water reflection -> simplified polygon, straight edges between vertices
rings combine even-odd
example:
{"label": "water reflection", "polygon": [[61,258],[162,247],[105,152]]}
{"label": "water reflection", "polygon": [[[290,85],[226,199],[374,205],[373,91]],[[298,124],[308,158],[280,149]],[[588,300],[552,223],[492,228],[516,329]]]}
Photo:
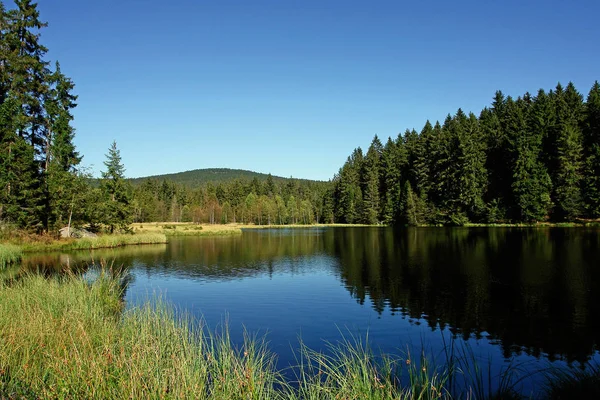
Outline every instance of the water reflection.
{"label": "water reflection", "polygon": [[393,312],[400,311],[414,318],[424,318],[432,330],[447,326],[455,333],[467,338],[484,334],[501,344],[505,357],[522,351],[536,356],[546,353],[550,359],[563,356],[568,360],[584,361],[594,352],[599,336],[600,297],[597,288],[600,277],[597,264],[599,253],[599,236],[596,230],[570,229],[434,229],[387,230],[335,230],[334,253],[341,261],[341,275],[352,295],[360,302],[370,301],[379,314],[388,308]]}
{"label": "water reflection", "polygon": [[[244,232],[241,236],[210,238],[172,238],[167,245],[128,247],[120,249],[26,257],[24,263],[26,267],[55,271],[67,266],[86,266],[91,258],[108,260],[130,269],[135,280],[126,282],[134,294],[153,292],[157,288],[171,291],[170,299],[181,307],[200,308],[204,317],[218,319],[223,312],[228,312],[251,330],[255,327],[272,331],[269,338],[275,347],[289,348],[301,328],[305,341],[310,334],[318,340],[339,334],[335,325],[368,324],[383,347],[397,348],[411,328],[399,323],[405,319],[430,332],[449,331],[457,337],[480,338],[499,345],[505,358],[520,354],[583,362],[593,355],[600,340],[600,301],[599,282],[600,236],[598,230],[558,228],[522,229],[424,228],[395,230],[388,228],[330,228],[326,229],[276,229]],[[374,324],[371,315],[382,317],[382,322]]]}

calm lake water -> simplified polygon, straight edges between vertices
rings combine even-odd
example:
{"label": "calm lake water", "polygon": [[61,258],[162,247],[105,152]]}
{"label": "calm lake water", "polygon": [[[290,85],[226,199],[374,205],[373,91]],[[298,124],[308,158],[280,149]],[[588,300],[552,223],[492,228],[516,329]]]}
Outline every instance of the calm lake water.
{"label": "calm lake water", "polygon": [[[423,348],[432,357],[443,361],[450,343],[461,349],[467,344],[469,351],[495,373],[511,363],[517,363],[530,372],[550,365],[578,365],[596,357],[600,333],[600,230],[576,228],[513,229],[503,228],[422,228],[395,230],[388,228],[308,228],[248,230],[239,236],[210,238],[194,237],[172,237],[167,245],[140,246],[92,253],[95,259],[106,258],[131,269],[131,279],[126,294],[127,305],[132,306],[160,294],[181,309],[203,318],[212,330],[227,321],[233,341],[242,342],[244,328],[252,333],[265,334],[281,368],[294,364],[300,338],[309,348],[326,350],[326,341],[335,342],[344,336],[367,337],[375,350],[403,356],[409,351],[416,355]],[[58,256],[53,262],[76,263],[89,258],[89,252]],[[531,391],[534,380],[524,380],[523,390]]]}

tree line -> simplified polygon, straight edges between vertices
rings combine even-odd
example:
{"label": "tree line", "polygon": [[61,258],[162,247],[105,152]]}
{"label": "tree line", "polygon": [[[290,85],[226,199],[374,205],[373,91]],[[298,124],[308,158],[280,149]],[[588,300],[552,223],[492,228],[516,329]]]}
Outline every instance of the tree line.
{"label": "tree line", "polygon": [[67,225],[86,225],[94,229],[126,229],[131,222],[174,221],[206,223],[305,224],[316,223],[355,223],[401,225],[462,225],[469,222],[493,223],[508,222],[570,221],[600,218],[600,85],[596,81],[585,99],[571,83],[532,95],[527,93],[515,99],[498,91],[491,105],[477,115],[459,110],[440,124],[427,121],[421,131],[408,130],[383,144],[376,135],[366,152],[357,147],[330,182],[317,182],[300,180],[238,179],[193,188],[178,183],[149,179],[134,187],[125,177],[125,170],[117,145],[113,142],[108,151],[99,186],[81,166],[82,157],[74,146],[73,110],[76,106],[75,84],[62,71],[58,61],[52,65],[46,58],[48,49],[40,43],[40,33],[47,24],[40,19],[36,4],[28,0],[15,0],[15,6],[8,11],[0,1],[0,226],[12,226],[39,232],[54,232]]}
{"label": "tree line", "polygon": [[327,215],[332,221],[333,207],[323,202],[330,183],[292,179],[275,181],[270,174],[263,180],[238,178],[216,184],[209,182],[199,187],[195,188],[165,180],[148,179],[133,188],[132,195],[133,221],[138,222],[167,221],[177,222],[214,223],[236,223],[265,225],[308,224],[327,221]]}
{"label": "tree line", "polygon": [[383,144],[376,135],[365,154],[360,148],[355,149],[333,180],[334,215],[336,222],[402,225],[420,225],[424,224],[461,225],[469,222],[484,223],[533,223],[543,221],[571,221],[600,218],[600,85],[595,82],[585,100],[571,82],[565,88],[560,84],[548,92],[540,89],[535,96],[527,93],[515,99],[497,91],[490,107],[484,108],[478,116],[460,109],[453,115],[448,115],[442,124],[427,121],[421,131],[408,130]]}
{"label": "tree line", "polygon": [[105,225],[111,231],[128,223],[129,217],[129,200],[120,155],[114,142],[107,155],[106,167],[100,187],[90,186],[90,176],[80,166],[82,156],[77,152],[73,142],[75,134],[72,111],[76,106],[77,96],[72,93],[75,86],[71,79],[62,73],[59,62],[52,65],[46,58],[48,50],[40,41],[40,32],[48,24],[40,20],[37,5],[29,0],[16,0],[13,8],[9,10],[0,1],[0,221],[2,225],[42,232],[54,231],[64,226],[87,224],[94,226]]}
{"label": "tree line", "polygon": [[117,145],[113,142],[108,151],[99,185],[81,166],[82,157],[74,146],[73,110],[76,106],[77,96],[73,94],[75,86],[71,79],[62,73],[59,62],[52,65],[46,58],[48,50],[40,41],[40,32],[48,25],[41,20],[36,4],[29,0],[16,0],[13,8],[9,10],[0,1],[0,221],[2,225],[39,232],[54,232],[65,226],[87,226],[94,230],[105,228],[109,232],[126,229],[131,222],[166,221],[185,221],[203,223],[310,224],[323,219],[322,194],[328,184],[292,179],[276,183],[270,175],[264,180],[236,179],[216,185],[208,183],[198,189],[171,182],[148,180],[134,187],[125,177],[125,169]]}

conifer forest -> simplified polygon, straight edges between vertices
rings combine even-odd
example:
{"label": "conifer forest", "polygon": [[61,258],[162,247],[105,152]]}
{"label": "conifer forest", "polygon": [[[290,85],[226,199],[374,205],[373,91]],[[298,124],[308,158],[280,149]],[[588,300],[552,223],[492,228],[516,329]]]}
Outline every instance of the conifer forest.
{"label": "conifer forest", "polygon": [[408,129],[396,137],[384,139],[375,136],[367,150],[356,148],[329,182],[322,182],[269,176],[265,179],[242,177],[220,182],[205,181],[192,185],[151,178],[134,183],[126,178],[126,169],[116,143],[106,143],[106,159],[101,178],[93,178],[82,165],[83,156],[74,145],[73,111],[77,105],[76,84],[62,72],[59,61],[49,61],[42,39],[46,24],[40,17],[36,4],[28,0],[16,0],[14,8],[0,7],[0,224],[37,232],[54,232],[66,225],[83,226],[110,231],[124,229],[132,222],[169,221],[208,223],[298,224],[333,223],[404,225],[450,225],[507,223],[576,222],[600,219],[600,84],[596,81],[585,95],[571,83],[522,94],[490,93],[491,103],[478,112],[452,111],[443,121],[425,122],[420,130]]}

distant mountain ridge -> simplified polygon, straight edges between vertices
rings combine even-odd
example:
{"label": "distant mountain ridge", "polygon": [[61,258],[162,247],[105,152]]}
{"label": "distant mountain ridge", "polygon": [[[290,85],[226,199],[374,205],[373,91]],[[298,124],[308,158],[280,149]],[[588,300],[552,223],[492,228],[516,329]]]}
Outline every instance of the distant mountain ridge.
{"label": "distant mountain ridge", "polygon": [[[134,178],[127,179],[134,185],[138,185],[149,179],[153,180],[166,181],[181,184],[190,187],[196,187],[201,186],[209,182],[214,183],[229,181],[236,179],[249,180],[256,178],[261,181],[267,179],[269,174],[260,173],[247,170],[223,168],[210,168],[206,169],[198,169],[175,173],[165,174]],[[286,178],[272,175],[273,181],[285,181],[291,178]],[[321,182],[307,179],[297,179],[301,181],[312,182]]]}

